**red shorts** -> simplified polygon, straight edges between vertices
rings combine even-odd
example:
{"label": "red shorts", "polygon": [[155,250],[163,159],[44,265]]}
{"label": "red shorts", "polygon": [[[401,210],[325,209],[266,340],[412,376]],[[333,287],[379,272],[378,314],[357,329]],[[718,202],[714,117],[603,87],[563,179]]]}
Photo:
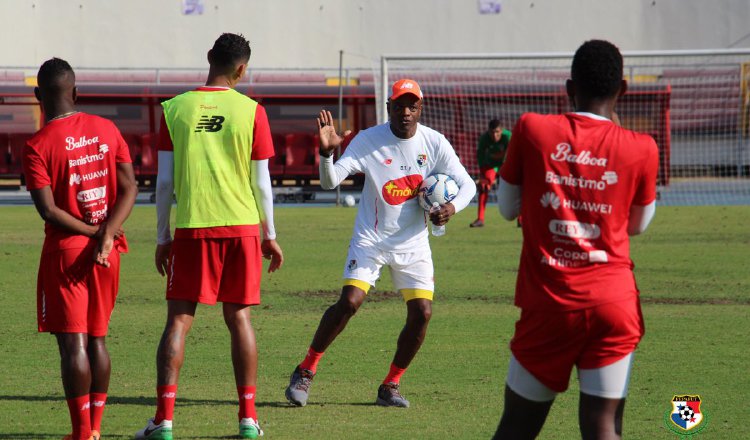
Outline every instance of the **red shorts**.
{"label": "red shorts", "polygon": [[258,235],[232,238],[175,238],[172,244],[170,258],[166,296],[167,300],[182,300],[212,305],[218,301],[246,305],[256,305],[260,303],[260,284],[262,269],[262,256],[260,248],[260,241]]}
{"label": "red shorts", "polygon": [[480,167],[480,186],[485,186],[488,190],[493,185],[496,179],[497,172],[494,167]]}
{"label": "red shorts", "polygon": [[516,324],[516,330],[510,345],[512,353],[523,367],[546,386],[556,392],[562,392],[567,389],[570,375],[574,365],[581,369],[591,369],[603,367],[614,363],[635,350],[644,333],[644,325],[638,296],[630,299],[609,303],[586,309],[570,311],[544,311],[522,310],[520,319]]}
{"label": "red shorts", "polygon": [[45,253],[41,256],[37,288],[37,308],[38,328],[39,332],[64,333],[86,333],[91,336],[106,336],[110,319],[118,292],[120,265],[120,252],[116,249],[112,251],[108,258],[110,264],[108,268],[94,263],[93,259],[94,247],[90,246],[85,248],[60,250]]}

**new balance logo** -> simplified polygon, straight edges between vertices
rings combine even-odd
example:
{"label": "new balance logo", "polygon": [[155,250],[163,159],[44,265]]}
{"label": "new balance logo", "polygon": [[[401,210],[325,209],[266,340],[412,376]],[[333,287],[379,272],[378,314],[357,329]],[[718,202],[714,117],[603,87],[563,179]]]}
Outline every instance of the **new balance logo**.
{"label": "new balance logo", "polygon": [[161,398],[174,399],[176,395],[176,393],[174,392],[165,392],[160,396]]}
{"label": "new balance logo", "polygon": [[225,117],[217,115],[211,117],[203,115],[195,128],[195,132],[217,132],[221,130],[223,126],[222,124],[225,120]]}
{"label": "new balance logo", "polygon": [[254,398],[254,393],[246,393],[241,397],[245,400],[250,400]]}

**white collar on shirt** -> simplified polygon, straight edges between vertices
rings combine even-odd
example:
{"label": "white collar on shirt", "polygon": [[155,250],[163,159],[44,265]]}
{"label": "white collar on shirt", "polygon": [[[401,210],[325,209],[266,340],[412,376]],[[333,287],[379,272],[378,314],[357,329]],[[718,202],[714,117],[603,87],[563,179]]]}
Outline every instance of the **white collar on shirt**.
{"label": "white collar on shirt", "polygon": [[593,113],[587,112],[574,112],[575,114],[584,116],[589,117],[593,119],[606,121],[610,121],[611,120],[607,118]]}

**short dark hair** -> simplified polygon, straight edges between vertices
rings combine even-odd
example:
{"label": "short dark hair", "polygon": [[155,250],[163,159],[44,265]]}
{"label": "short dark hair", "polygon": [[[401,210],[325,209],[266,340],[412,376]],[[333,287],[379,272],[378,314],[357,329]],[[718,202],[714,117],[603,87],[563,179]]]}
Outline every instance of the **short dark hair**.
{"label": "short dark hair", "polygon": [[44,62],[39,69],[37,76],[37,83],[40,88],[51,91],[60,91],[62,84],[62,80],[67,78],[69,74],[74,84],[75,82],[75,74],[72,68],[68,62],[62,59],[55,57]]}
{"label": "short dark hair", "polygon": [[618,94],[623,77],[623,58],[618,48],[610,42],[602,40],[589,40],[579,47],[574,56],[571,69],[571,78],[577,90],[591,98],[609,98]]}
{"label": "short dark hair", "polygon": [[501,123],[499,119],[493,119],[489,121],[488,126],[488,131],[491,131],[501,126]]}
{"label": "short dark hair", "polygon": [[251,53],[250,43],[241,34],[223,33],[215,42],[208,55],[210,64],[215,67],[222,70],[229,70],[234,69],[238,64],[248,63]]}

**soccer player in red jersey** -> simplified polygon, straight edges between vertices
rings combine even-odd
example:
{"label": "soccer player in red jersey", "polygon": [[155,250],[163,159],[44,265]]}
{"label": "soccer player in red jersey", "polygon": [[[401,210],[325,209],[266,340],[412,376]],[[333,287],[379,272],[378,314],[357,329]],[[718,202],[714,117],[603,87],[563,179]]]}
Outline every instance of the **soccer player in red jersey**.
{"label": "soccer player in red jersey", "polygon": [[[262,435],[255,409],[257,366],[256,340],[250,318],[250,306],[260,304],[260,285],[263,257],[270,259],[269,272],[277,270],[283,263],[282,250],[277,243],[273,219],[273,198],[268,163],[274,152],[268,120],[263,106],[233,89],[246,73],[251,51],[249,42],[239,34],[221,34],[208,54],[209,70],[206,85],[164,102],[159,149],[156,197],[157,211],[157,242],[155,261],[158,272],[167,276],[167,321],[157,352],[157,407],[155,416],[136,435],[137,439],[172,440],[172,422],[179,375],[184,358],[185,338],[191,328],[198,303],[213,305],[218,301],[222,302],[224,319],[231,336],[231,354],[239,402],[239,433],[242,438],[255,438]],[[174,193],[177,199],[176,228],[173,241],[170,232],[170,214]]]}
{"label": "soccer player in red jersey", "polygon": [[23,163],[26,183],[39,214],[45,221],[45,236],[39,270],[37,291],[39,332],[55,333],[61,357],[61,375],[72,423],[72,434],[64,438],[69,440],[98,439],[110,376],[110,359],[104,342],[118,290],[120,253],[127,252],[127,244],[121,227],[134,205],[137,189],[128,148],[119,131],[111,121],[75,110],[74,103],[76,99],[75,75],[70,65],[62,59],[53,58],[43,63],[38,73],[35,95],[41,103],[46,123],[27,143],[23,152]]}
{"label": "soccer player in red jersey", "polygon": [[583,439],[616,439],[621,437],[623,412],[634,351],[643,335],[644,327],[629,249],[629,237],[645,230],[654,214],[658,157],[657,145],[651,137],[622,128],[612,121],[616,101],[626,90],[627,84],[623,77],[623,60],[618,48],[606,41],[592,40],[583,44],[575,54],[566,87],[576,112],[559,115],[523,114],[517,123],[500,174],[498,195],[501,214],[509,220],[523,214],[523,242],[514,302],[522,310],[510,346],[512,354],[506,383],[504,412],[495,435],[495,439],[532,439],[540,432],[556,394],[566,390],[573,367],[577,368],[580,385],[579,424]]}

